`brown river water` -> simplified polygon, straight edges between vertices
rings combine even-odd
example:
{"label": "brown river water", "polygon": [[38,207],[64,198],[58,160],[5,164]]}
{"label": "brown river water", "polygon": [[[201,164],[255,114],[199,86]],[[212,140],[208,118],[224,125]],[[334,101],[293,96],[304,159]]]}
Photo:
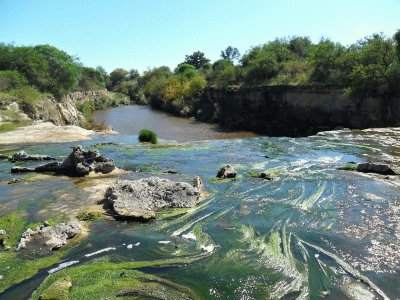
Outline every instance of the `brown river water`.
{"label": "brown river water", "polygon": [[260,136],[252,132],[244,131],[232,131],[220,128],[218,125],[199,122],[191,119],[172,116],[166,113],[153,110],[147,106],[135,105],[122,106],[95,112],[93,117],[95,122],[105,122],[113,126],[114,130],[123,135],[137,135],[141,129],[148,129],[157,133],[159,139],[170,140],[181,142],[209,140],[238,138],[255,137]]}

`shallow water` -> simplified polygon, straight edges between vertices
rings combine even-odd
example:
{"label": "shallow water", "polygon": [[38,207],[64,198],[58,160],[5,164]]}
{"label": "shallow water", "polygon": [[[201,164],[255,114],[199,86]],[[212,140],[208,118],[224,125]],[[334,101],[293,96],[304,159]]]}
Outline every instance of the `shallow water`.
{"label": "shallow water", "polygon": [[[182,257],[203,257],[190,263],[165,267],[147,267],[140,270],[188,288],[201,299],[317,299],[323,297],[327,299],[400,299],[400,191],[398,179],[392,176],[388,179],[335,169],[350,161],[359,162],[370,160],[396,160],[399,136],[396,130],[364,132],[333,132],[307,138],[248,138],[190,142],[168,147],[154,147],[138,144],[134,135],[121,135],[102,137],[83,143],[86,148],[95,147],[107,156],[115,159],[117,165],[131,172],[119,177],[134,179],[155,175],[190,182],[194,176],[200,175],[209,194],[195,209],[186,210],[180,215],[147,223],[108,221],[93,222],[90,226],[90,235],[71,250],[62,261],[77,263],[67,269],[107,257],[114,261],[151,261]],[[29,222],[39,221],[54,214],[67,213],[72,208],[84,204],[89,195],[83,188],[88,181],[61,177],[10,185],[5,183],[13,177],[9,173],[10,163],[3,161],[0,165],[0,202],[1,214],[16,210],[25,215]],[[0,299],[26,299],[56,265],[0,294]],[[24,146],[27,152],[63,156],[68,155],[71,144]],[[216,183],[213,179],[219,167],[227,163],[232,164],[239,174],[236,180]],[[266,181],[251,177],[248,172],[265,171],[274,174],[274,180]],[[176,170],[179,174],[162,174],[166,170]],[[92,254],[108,247],[109,251]]]}
{"label": "shallow water", "polygon": [[167,140],[175,140],[179,142],[197,141],[204,140],[254,137],[259,135],[254,133],[245,131],[231,131],[223,129],[214,124],[208,124],[199,122],[185,118],[175,117],[165,113],[153,110],[147,106],[133,105],[122,106],[95,112],[93,117],[95,122],[99,123],[103,121],[112,125],[115,130],[124,135],[137,135],[140,130],[144,129],[148,129],[157,133],[159,138]]}

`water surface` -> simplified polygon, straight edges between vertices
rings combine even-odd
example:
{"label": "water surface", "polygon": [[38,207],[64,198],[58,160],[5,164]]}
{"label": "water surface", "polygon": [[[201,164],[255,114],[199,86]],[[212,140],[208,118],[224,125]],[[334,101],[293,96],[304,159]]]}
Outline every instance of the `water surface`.
{"label": "water surface", "polygon": [[259,135],[254,133],[245,131],[231,131],[221,128],[215,124],[211,124],[203,123],[186,118],[176,117],[170,115],[166,113],[153,110],[147,106],[133,105],[117,107],[95,112],[93,117],[95,122],[105,122],[110,125],[121,134],[126,135],[137,135],[141,129],[148,129],[156,132],[159,138],[167,140],[174,140],[180,142],[219,139],[254,137]]}
{"label": "water surface", "polygon": [[[156,261],[175,258],[197,258],[193,262],[165,267],[148,267],[138,270],[144,273],[155,275],[171,283],[163,285],[167,291],[174,284],[185,287],[201,299],[400,299],[400,186],[398,178],[369,175],[336,169],[349,162],[384,161],[398,164],[400,138],[399,129],[386,130],[352,131],[331,132],[307,138],[269,138],[265,137],[191,142],[161,147],[138,144],[135,134],[96,137],[93,141],[83,142],[84,147],[97,149],[115,160],[117,165],[131,172],[118,178],[137,179],[154,175],[189,182],[197,175],[201,176],[209,196],[195,207],[176,216],[147,223],[108,221],[93,222],[90,226],[90,235],[62,258],[63,262],[78,261],[75,265],[64,269],[73,271],[74,267],[105,259],[112,262]],[[60,177],[12,185],[5,183],[15,176],[9,173],[11,163],[3,161],[0,165],[0,214],[16,211],[26,217],[29,222],[36,222],[55,214],[68,213],[70,208],[85,205],[90,194],[82,188],[89,183],[88,179],[71,179]],[[26,299],[48,274],[49,269],[57,267],[58,263],[0,294],[1,299]],[[73,143],[27,146],[23,149],[30,153],[39,153],[62,157],[68,154]],[[238,179],[231,181],[215,182],[214,178],[218,168],[229,162],[238,172]],[[251,177],[249,172],[260,172],[266,170],[275,178],[270,182]],[[86,257],[85,255],[109,247],[113,250]],[[165,174],[164,170],[173,170],[178,174]],[[121,111],[130,107],[119,107]]]}

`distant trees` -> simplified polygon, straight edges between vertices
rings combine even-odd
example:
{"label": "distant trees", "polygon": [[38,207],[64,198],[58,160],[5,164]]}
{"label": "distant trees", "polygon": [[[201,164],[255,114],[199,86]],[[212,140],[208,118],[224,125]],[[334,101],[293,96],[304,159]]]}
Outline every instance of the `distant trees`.
{"label": "distant trees", "polygon": [[238,49],[234,47],[230,46],[228,46],[225,50],[221,51],[221,58],[233,62],[234,60],[238,60],[240,58],[240,54]]}
{"label": "distant trees", "polygon": [[185,63],[193,66],[197,69],[200,69],[210,62],[210,60],[206,58],[204,53],[200,51],[197,51],[193,53],[193,54],[185,56]]}

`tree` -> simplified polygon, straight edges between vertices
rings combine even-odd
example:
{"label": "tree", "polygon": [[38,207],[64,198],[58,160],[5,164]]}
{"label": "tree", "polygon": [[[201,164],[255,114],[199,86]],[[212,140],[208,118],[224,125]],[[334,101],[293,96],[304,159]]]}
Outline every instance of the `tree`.
{"label": "tree", "polygon": [[48,66],[48,75],[46,85],[46,90],[51,92],[57,95],[62,95],[68,93],[72,91],[76,88],[81,77],[81,66],[78,62],[77,58],[71,56],[65,52],[54,47],[49,45],[39,45],[34,47],[34,50],[44,56],[47,62]]}
{"label": "tree", "polygon": [[268,81],[279,73],[279,69],[280,67],[277,61],[276,55],[273,51],[269,51],[265,46],[261,47],[255,47],[251,49],[249,53],[248,53],[242,57],[242,63],[244,74],[244,78],[247,84],[253,85],[266,84]]}
{"label": "tree", "polygon": [[197,51],[193,53],[193,54],[185,56],[185,63],[192,65],[197,69],[201,69],[204,65],[210,62],[210,60],[206,58],[204,53],[200,51]]}
{"label": "tree", "polygon": [[396,50],[399,62],[400,60],[400,29],[395,33],[394,38],[394,39],[396,43]]}
{"label": "tree", "polygon": [[312,47],[312,43],[309,37],[301,37],[295,36],[290,39],[289,44],[289,50],[290,50],[297,55],[300,59],[304,59],[308,57],[310,54]]}
{"label": "tree", "polygon": [[197,72],[196,68],[192,65],[185,63],[181,63],[183,64],[179,64],[175,70],[175,74],[177,74],[181,75],[186,78],[189,79],[193,78],[196,74]]}
{"label": "tree", "polygon": [[221,55],[222,59],[228,60],[232,62],[235,60],[239,60],[240,56],[240,54],[237,48],[230,46],[228,46],[225,50],[221,51]]}
{"label": "tree", "polygon": [[311,74],[311,81],[322,84],[327,85],[334,84],[334,81],[332,80],[332,76],[337,70],[337,61],[339,57],[345,53],[346,48],[338,43],[333,42],[328,39],[322,39],[314,48],[310,56],[310,60],[313,66],[313,70]]}
{"label": "tree", "polygon": [[128,79],[131,80],[135,80],[139,78],[140,76],[140,75],[139,71],[135,69],[131,69],[129,72]]}
{"label": "tree", "polygon": [[82,67],[82,77],[80,81],[79,82],[79,87],[83,89],[84,90],[93,90],[104,89],[106,84],[106,78],[105,78],[103,73],[97,69],[86,67]]}
{"label": "tree", "polygon": [[115,68],[110,74],[110,79],[111,87],[114,87],[118,82],[123,81],[128,79],[128,71],[122,68]]}

